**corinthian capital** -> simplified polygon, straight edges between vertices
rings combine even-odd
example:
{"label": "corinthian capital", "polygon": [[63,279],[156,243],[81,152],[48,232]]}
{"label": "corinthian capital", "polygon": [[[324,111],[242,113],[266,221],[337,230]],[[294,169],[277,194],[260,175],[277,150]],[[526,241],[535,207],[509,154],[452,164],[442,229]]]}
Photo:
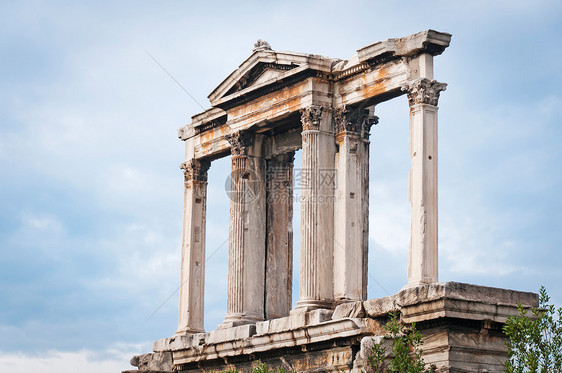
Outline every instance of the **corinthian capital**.
{"label": "corinthian capital", "polygon": [[229,143],[231,148],[231,155],[237,156],[246,155],[248,154],[248,147],[252,145],[253,141],[253,136],[249,133],[245,131],[238,131],[225,137]]}
{"label": "corinthian capital", "polygon": [[191,159],[190,161],[184,162],[180,165],[180,169],[184,170],[184,182],[195,181],[207,181],[207,172],[210,167],[210,161],[205,159]]}
{"label": "corinthian capital", "polygon": [[356,133],[366,138],[368,137],[371,126],[378,123],[378,117],[369,115],[369,110],[367,109],[348,108],[344,106],[335,110],[333,115],[336,133],[349,132]]}
{"label": "corinthian capital", "polygon": [[301,122],[303,127],[303,131],[310,130],[318,130],[320,125],[321,115],[322,115],[323,107],[319,105],[313,105],[301,110]]}
{"label": "corinthian capital", "polygon": [[401,87],[402,91],[406,90],[410,106],[417,104],[428,104],[437,106],[440,92],[445,90],[447,85],[446,83],[442,83],[425,78],[421,78],[413,81]]}

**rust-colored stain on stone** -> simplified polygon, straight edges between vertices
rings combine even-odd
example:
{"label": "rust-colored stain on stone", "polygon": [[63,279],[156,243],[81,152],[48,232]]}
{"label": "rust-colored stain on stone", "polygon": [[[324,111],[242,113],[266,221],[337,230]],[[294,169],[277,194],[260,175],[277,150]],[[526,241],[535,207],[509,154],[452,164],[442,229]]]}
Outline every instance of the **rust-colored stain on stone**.
{"label": "rust-colored stain on stone", "polygon": [[[376,71],[376,75],[373,77],[368,77],[364,75],[362,77],[363,83],[362,87],[365,87],[360,90],[361,96],[366,99],[382,94],[386,91],[386,87],[384,83],[384,79],[387,75],[387,70],[383,67]],[[365,80],[369,80],[371,82],[366,82]]]}
{"label": "rust-colored stain on stone", "polygon": [[[367,367],[374,340],[386,342],[384,326],[390,312],[400,312],[400,321],[407,326],[417,322],[425,338],[424,359],[440,371],[498,371],[506,359],[504,338],[499,331],[507,316],[516,312],[516,303],[537,304],[537,299],[511,291],[454,283],[439,283],[437,273],[437,107],[440,92],[446,85],[433,80],[432,59],[446,48],[451,35],[428,30],[406,37],[366,46],[350,59],[340,60],[314,55],[275,51],[261,39],[254,45],[253,54],[210,95],[214,107],[194,117],[194,121],[179,131],[180,138],[186,141],[185,179],[196,178],[185,189],[178,333],[153,343],[153,352],[134,359],[134,365],[145,371],[175,372],[225,371],[231,368],[250,373],[257,358],[273,369],[279,367],[300,372],[359,372]],[[374,105],[403,93],[408,95],[408,104],[420,111],[410,113],[410,127],[423,129],[410,132],[410,144],[418,153],[410,174],[411,227],[407,284],[398,294],[375,300],[366,300],[368,268],[369,184],[368,169],[369,125],[374,119]],[[248,172],[232,174],[236,193],[231,193],[229,224],[229,255],[226,317],[216,330],[204,332],[204,277],[207,170],[210,162],[231,152],[233,170],[244,169]],[[299,300],[292,309],[293,227],[293,187],[302,188],[300,237]],[[301,175],[293,174],[294,150],[302,148]],[[319,180],[310,170],[329,170]]]}
{"label": "rust-colored stain on stone", "polygon": [[[290,110],[296,106],[300,106],[302,95],[306,88],[307,82],[302,82],[300,84],[283,89],[279,92],[275,92],[257,99],[245,105],[236,107],[228,111],[229,121],[239,118],[243,120],[249,120],[250,117],[252,122],[254,122],[275,117],[279,114]],[[249,118],[242,118],[246,116]]]}
{"label": "rust-colored stain on stone", "polygon": [[229,133],[229,128],[226,124],[222,126],[200,134],[199,137],[200,145],[199,143],[200,148],[199,150],[205,155],[212,154],[216,146],[217,146],[216,141],[218,139],[222,139],[225,135]]}

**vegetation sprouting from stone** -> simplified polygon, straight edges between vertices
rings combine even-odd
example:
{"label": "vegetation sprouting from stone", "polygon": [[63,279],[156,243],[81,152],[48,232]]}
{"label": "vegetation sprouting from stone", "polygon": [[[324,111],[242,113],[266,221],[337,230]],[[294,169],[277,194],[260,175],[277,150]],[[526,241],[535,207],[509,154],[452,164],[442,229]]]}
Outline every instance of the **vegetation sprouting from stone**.
{"label": "vegetation sprouting from stone", "polygon": [[506,342],[508,349],[508,359],[505,364],[507,373],[522,373],[526,372],[539,373],[562,372],[562,307],[557,309],[554,305],[549,304],[550,299],[544,286],[541,286],[539,293],[539,307],[532,307],[529,313],[522,305],[518,304],[519,316],[508,317],[503,329],[507,337]]}
{"label": "vegetation sprouting from stone", "polygon": [[392,352],[387,360],[387,351],[381,343],[374,343],[369,357],[368,362],[373,372],[380,373],[391,373],[395,372],[406,373],[419,373],[432,372],[434,367],[426,369],[425,364],[421,356],[422,352],[421,347],[423,343],[422,335],[416,328],[415,322],[409,330],[399,321],[397,313],[390,313],[391,320],[383,327],[387,333],[387,337],[392,340]]}

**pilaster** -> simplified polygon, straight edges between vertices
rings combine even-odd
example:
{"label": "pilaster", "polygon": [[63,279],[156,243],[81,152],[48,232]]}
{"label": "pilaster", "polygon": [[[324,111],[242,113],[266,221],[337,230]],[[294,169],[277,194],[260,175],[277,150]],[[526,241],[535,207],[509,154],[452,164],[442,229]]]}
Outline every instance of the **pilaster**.
{"label": "pilaster", "polygon": [[408,287],[438,282],[438,144],[437,106],[440,92],[446,89],[446,84],[425,78],[421,78],[411,82],[401,89],[407,92],[410,109],[410,122],[409,151],[412,164],[409,175],[409,199],[411,206],[411,229],[408,268]]}
{"label": "pilaster", "polygon": [[204,331],[204,289],[205,267],[205,239],[207,184],[207,172],[211,163],[207,160],[191,159],[180,166],[184,173],[184,195],[181,273],[179,308],[179,324],[176,334],[197,333]]}

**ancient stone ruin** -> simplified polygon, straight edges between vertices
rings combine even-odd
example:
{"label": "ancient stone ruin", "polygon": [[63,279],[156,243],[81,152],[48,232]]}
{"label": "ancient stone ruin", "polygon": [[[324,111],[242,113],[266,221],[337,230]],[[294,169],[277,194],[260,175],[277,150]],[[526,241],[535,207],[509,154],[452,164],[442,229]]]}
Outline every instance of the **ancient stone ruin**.
{"label": "ancient stone ruin", "polygon": [[[438,100],[447,85],[434,80],[433,59],[447,48],[452,35],[431,30],[401,38],[390,39],[363,47],[348,60],[273,50],[267,42],[258,40],[251,55],[209,95],[212,108],[192,117],[192,122],[178,131],[186,146],[186,159],[182,165],[185,181],[179,321],[176,335],[154,342],[152,353],[134,357],[131,363],[146,372],[251,370],[252,361],[259,359],[271,366],[302,372],[359,372],[368,369],[367,360],[374,336],[384,335],[382,327],[391,311],[400,313],[400,321],[407,325],[416,322],[425,339],[423,358],[440,372],[501,372],[507,355],[501,327],[509,315],[517,314],[516,304],[537,305],[537,294],[463,284],[438,282],[437,124]],[[404,94],[408,96],[410,119],[409,154],[412,164],[409,176],[409,199],[411,206],[411,225],[407,280],[399,294],[380,299],[367,300],[367,278],[369,199],[369,130],[378,120],[374,113],[376,105]],[[230,202],[227,306],[225,319],[215,331],[204,332],[204,299],[207,172],[213,160],[229,156],[232,161]],[[292,310],[293,225],[300,229],[299,301]],[[294,152],[302,148],[302,164],[299,168],[301,222],[293,224]]]}

